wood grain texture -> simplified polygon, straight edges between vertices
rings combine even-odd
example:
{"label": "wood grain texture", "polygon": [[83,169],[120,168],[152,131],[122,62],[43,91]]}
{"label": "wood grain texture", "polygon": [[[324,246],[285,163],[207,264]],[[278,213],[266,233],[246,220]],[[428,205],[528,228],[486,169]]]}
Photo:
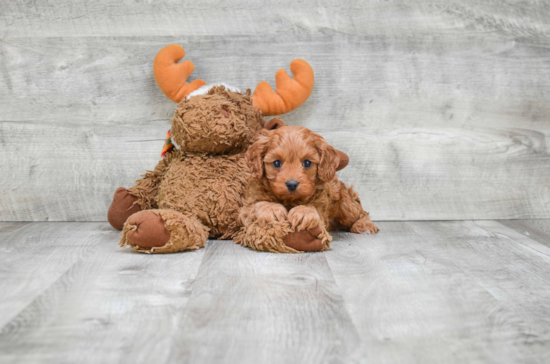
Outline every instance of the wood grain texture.
{"label": "wood grain texture", "polygon": [[3,11],[0,15],[0,33],[10,37],[99,36],[125,36],[178,35],[182,34],[234,36],[256,34],[262,35],[299,34],[332,34],[336,33],[370,35],[390,34],[395,35],[417,32],[423,34],[450,32],[465,29],[471,32],[484,32],[499,31],[509,35],[534,36],[550,34],[550,28],[547,19],[550,8],[544,0],[499,2],[467,0],[430,1],[426,0],[413,3],[398,1],[345,1],[323,0],[310,3],[283,0],[276,3],[264,0],[248,1],[240,0],[227,3],[217,0],[197,2],[187,1],[176,4],[170,1],[138,2],[127,0],[104,0],[97,2],[62,0],[37,1],[33,0],[18,1],[2,0],[0,6]]}
{"label": "wood grain texture", "polygon": [[[413,362],[422,363],[460,362],[477,363],[493,362],[510,363],[521,362],[544,363],[550,358],[550,332],[548,318],[550,293],[547,288],[550,277],[548,270],[549,257],[510,237],[479,226],[472,222],[383,222],[379,224],[381,232],[373,237],[342,233],[335,237],[332,250],[325,254],[353,321],[359,332],[367,361],[379,363]],[[494,221],[493,226],[504,227]]]}
{"label": "wood grain texture", "polygon": [[548,243],[548,237],[545,238],[539,234],[531,237],[530,235],[521,232],[514,228],[509,227],[505,224],[502,224],[496,221],[483,220],[474,222],[479,226],[495,234],[511,239],[532,249],[540,253],[550,256],[550,247]]}
{"label": "wood grain texture", "polygon": [[243,88],[253,88],[261,79],[273,82],[275,71],[297,57],[308,59],[316,72],[316,86],[310,99],[298,110],[284,117],[288,124],[305,126],[322,133],[329,141],[352,156],[350,167],[342,172],[342,180],[355,184],[374,219],[383,220],[550,218],[550,161],[547,142],[550,136],[550,108],[548,102],[550,71],[549,7],[546,2],[424,1],[407,4],[400,2],[353,2],[321,1],[313,4],[291,1],[283,3],[239,2],[228,5],[215,1],[183,4],[118,1],[83,2],[4,1],[0,2],[0,159],[0,220],[15,221],[104,221],[111,196],[119,185],[129,186],[139,175],[155,166],[174,106],[154,85],[151,62],[159,48],[170,43],[182,44],[196,67],[193,77],[212,82],[222,81]]}
{"label": "wood grain texture", "polygon": [[435,36],[417,37],[411,35],[396,39],[390,36],[371,37],[342,34],[327,35],[269,36],[252,35],[222,38],[216,36],[138,37],[1,38],[0,95],[4,101],[0,121],[41,121],[49,123],[81,122],[98,123],[131,121],[136,123],[168,120],[174,109],[175,104],[165,98],[155,85],[152,70],[153,57],[165,44],[178,43],[187,48],[186,59],[194,61],[195,71],[190,78],[202,78],[211,83],[224,82],[243,89],[254,88],[262,79],[274,83],[275,70],[288,67],[293,58],[304,58],[313,66],[316,76],[316,84],[312,95],[302,107],[286,116],[301,124],[336,130],[343,128],[392,129],[396,127],[452,126],[459,127],[517,127],[542,131],[547,130],[547,118],[550,108],[546,102],[547,85],[543,80],[550,75],[550,40],[545,37],[511,40],[498,34],[452,33]]}
{"label": "wood grain texture", "polygon": [[235,244],[231,241],[215,241],[208,244],[189,302],[178,323],[178,330],[172,340],[170,362],[213,363],[310,363],[349,362],[348,358],[353,358],[358,349],[358,335],[352,324],[323,254],[305,254],[297,255],[264,253],[250,250]]}
{"label": "wood grain texture", "polygon": [[209,241],[204,249],[179,254],[146,255],[117,247],[118,233],[104,223],[8,223],[0,224],[0,363],[259,363],[547,363],[550,359],[550,279],[548,247],[496,221],[450,221],[446,222],[380,222],[381,233],[371,236],[335,232],[331,251],[296,255],[256,252],[239,246],[230,241]]}
{"label": "wood grain texture", "polygon": [[[65,223],[1,223],[0,228],[0,290],[2,294],[0,301],[0,328],[16,316],[76,264],[90,254],[94,246],[108,237],[113,237],[112,231],[106,232],[104,223],[80,224],[76,225]],[[82,239],[75,245],[75,237],[82,235]],[[29,257],[33,257],[34,262],[30,264]]]}
{"label": "wood grain texture", "polygon": [[[323,133],[329,142],[350,155],[352,163],[340,173],[341,180],[354,185],[361,195],[364,207],[377,220],[393,219],[397,220],[448,219],[458,216],[487,217],[537,217],[545,214],[550,203],[550,169],[542,167],[550,163],[550,157],[516,141],[539,143],[537,138],[515,132],[450,130],[433,128],[425,131],[401,130],[382,132],[377,134],[341,131]],[[168,126],[166,122],[133,125],[128,123],[109,126],[81,124],[43,125],[39,123],[4,123],[0,135],[6,135],[0,147],[0,153],[6,157],[0,165],[0,179],[4,193],[0,195],[0,215],[3,220],[56,220],[71,221],[104,220],[116,186],[130,186],[147,169],[152,169],[156,165]],[[19,148],[21,139],[27,142],[23,159]],[[499,198],[504,192],[507,198]]]}
{"label": "wood grain texture", "polygon": [[519,233],[524,235],[550,248],[550,220],[503,220],[499,223],[514,230]]}
{"label": "wood grain texture", "polygon": [[17,226],[1,223],[0,228],[0,239],[2,243],[0,288],[3,294],[0,300],[0,362],[50,363],[91,362],[113,363],[160,362],[168,355],[170,343],[167,339],[175,328],[173,319],[186,305],[192,284],[200,264],[204,250],[178,254],[147,256],[117,247],[118,232],[103,223],[34,223]]}
{"label": "wood grain texture", "polygon": [[[114,194],[113,185],[131,186],[138,177],[148,169],[153,169],[160,157],[158,152],[165,139],[161,136],[170,126],[150,125],[115,124],[111,126],[101,125],[48,125],[30,123],[2,123],[0,134],[10,135],[0,147],[0,153],[6,157],[0,165],[1,185],[4,193],[0,194],[0,215],[2,220],[44,220],[81,221],[94,220],[101,221],[106,219],[106,213]],[[26,140],[25,158],[21,158],[20,140]],[[132,160],[138,163],[123,163],[122,160]]]}

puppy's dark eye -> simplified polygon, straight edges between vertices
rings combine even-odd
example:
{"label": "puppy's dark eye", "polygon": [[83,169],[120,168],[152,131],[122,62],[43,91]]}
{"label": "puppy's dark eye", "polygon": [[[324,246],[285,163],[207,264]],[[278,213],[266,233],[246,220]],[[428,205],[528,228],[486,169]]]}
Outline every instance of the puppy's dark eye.
{"label": "puppy's dark eye", "polygon": [[311,167],[312,163],[311,161],[306,159],[307,160],[302,161],[304,162],[302,163],[305,168],[307,168]]}
{"label": "puppy's dark eye", "polygon": [[273,166],[276,168],[280,168],[282,164],[280,160],[276,160],[273,162]]}

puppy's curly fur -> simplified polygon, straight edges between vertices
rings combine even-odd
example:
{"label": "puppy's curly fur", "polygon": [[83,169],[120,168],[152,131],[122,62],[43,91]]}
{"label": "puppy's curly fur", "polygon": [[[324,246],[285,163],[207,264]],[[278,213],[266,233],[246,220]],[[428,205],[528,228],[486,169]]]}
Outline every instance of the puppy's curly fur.
{"label": "puppy's curly fur", "polygon": [[[241,235],[236,239],[240,244],[263,250],[289,252],[283,238],[287,233],[307,230],[320,232],[317,237],[322,243],[318,250],[324,250],[329,246],[331,239],[327,232],[335,228],[343,228],[355,233],[375,233],[379,231],[362,207],[357,191],[340,181],[335,173],[339,163],[338,152],[319,135],[306,128],[295,126],[284,126],[273,130],[261,132],[258,138],[246,153],[246,158],[251,170],[251,177],[245,191],[245,197],[238,221],[243,226]],[[270,239],[269,250],[257,246],[258,236],[265,236]],[[277,226],[285,231],[268,234],[267,230],[277,230]],[[255,240],[246,238],[252,235],[256,236]],[[257,231],[268,228],[262,233]]]}

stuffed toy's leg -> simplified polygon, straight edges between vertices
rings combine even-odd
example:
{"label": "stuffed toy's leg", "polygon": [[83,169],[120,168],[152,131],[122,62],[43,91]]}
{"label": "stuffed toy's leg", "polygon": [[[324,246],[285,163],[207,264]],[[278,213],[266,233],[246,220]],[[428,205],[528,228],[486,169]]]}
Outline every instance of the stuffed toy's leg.
{"label": "stuffed toy's leg", "polygon": [[310,229],[306,228],[295,231],[291,230],[291,225],[288,219],[289,213],[283,205],[276,203],[263,201],[255,204],[251,207],[250,211],[245,212],[241,219],[243,226],[239,233],[235,238],[235,242],[244,246],[257,250],[284,253],[297,253],[301,251],[319,251],[325,249],[328,234],[324,235],[323,230],[317,227]]}
{"label": "stuffed toy's leg", "polygon": [[112,203],[108,211],[108,221],[114,228],[118,230],[122,230],[124,224],[129,217],[137,212],[141,211],[141,207],[137,202],[138,198],[130,194],[126,188],[120,187],[116,189]]}
{"label": "stuffed toy's leg", "polygon": [[130,216],[139,211],[157,208],[156,198],[158,186],[164,173],[168,167],[173,156],[171,154],[160,160],[154,171],[149,171],[138,180],[134,186],[128,189],[120,187],[115,192],[114,197],[108,212],[108,221],[115,229],[122,230],[124,224]]}
{"label": "stuffed toy's leg", "polygon": [[286,245],[298,251],[305,252],[311,252],[327,250],[325,249],[330,246],[330,241],[331,237],[327,234],[325,230],[319,226],[311,229],[300,231],[296,231],[288,233],[283,240]]}
{"label": "stuffed toy's leg", "polygon": [[208,238],[209,229],[205,226],[194,216],[167,209],[156,209],[154,210],[147,210],[138,212],[129,217],[125,223],[121,234],[122,238],[119,244],[122,247],[129,246],[136,251],[146,253],[168,253],[181,251],[198,249],[204,245]]}

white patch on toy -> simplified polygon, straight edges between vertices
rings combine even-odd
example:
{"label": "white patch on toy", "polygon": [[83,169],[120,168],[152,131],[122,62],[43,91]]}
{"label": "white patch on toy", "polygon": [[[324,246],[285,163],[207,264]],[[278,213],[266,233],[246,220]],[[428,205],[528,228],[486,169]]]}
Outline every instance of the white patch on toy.
{"label": "white patch on toy", "polygon": [[181,150],[181,147],[177,144],[173,138],[171,138],[171,143],[175,146],[173,147],[177,150]]}
{"label": "white patch on toy", "polygon": [[234,92],[242,92],[238,88],[228,85],[224,83],[218,83],[214,84],[211,84],[205,85],[192,92],[188,94],[186,98],[188,99],[191,97],[199,95],[203,95],[207,94],[210,89],[216,86],[223,86],[228,90]]}

